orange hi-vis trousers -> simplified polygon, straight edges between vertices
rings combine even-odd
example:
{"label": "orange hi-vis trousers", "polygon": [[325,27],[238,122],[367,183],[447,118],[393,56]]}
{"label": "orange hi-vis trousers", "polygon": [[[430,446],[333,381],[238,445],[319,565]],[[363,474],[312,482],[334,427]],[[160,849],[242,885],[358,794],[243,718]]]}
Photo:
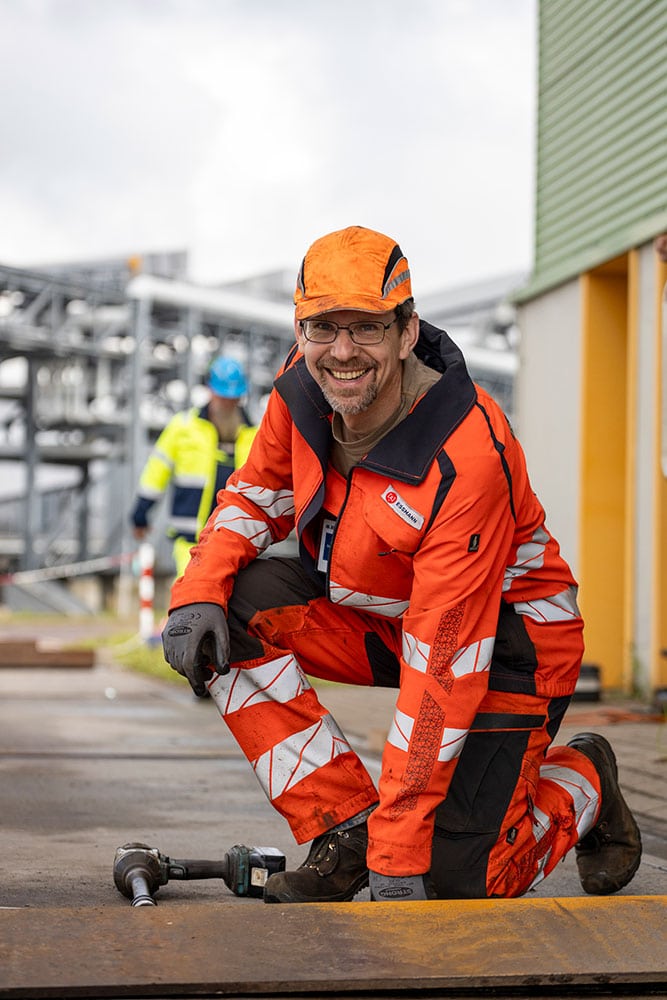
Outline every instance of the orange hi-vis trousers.
{"label": "orange hi-vis trousers", "polygon": [[[306,842],[378,803],[379,793],[363,764],[309,682],[307,675],[350,684],[399,686],[401,623],[330,603],[295,559],[258,559],[239,574],[228,612],[232,653],[229,673],[213,676],[208,688],[223,718],[248,759],[269,800],[289,824],[298,843]],[[435,810],[430,873],[439,898],[511,897],[521,895],[544,878],[597,820],[600,795],[599,779],[589,759],[572,748],[551,746],[571,697],[509,691],[506,669],[496,691],[490,682],[458,758],[446,797]],[[558,642],[559,656],[581,657],[581,625],[568,623],[542,625],[511,612],[514,620],[508,633],[501,614],[497,644],[512,656],[525,662],[525,649],[533,650],[539,668],[541,649]],[[388,823],[377,811],[370,814],[368,868],[387,874],[408,874],[404,859],[394,867],[384,852],[381,860],[373,850],[373,823]],[[388,739],[382,766],[404,752],[405,724],[398,709]],[[391,840],[391,830],[383,829],[377,835],[384,843]],[[523,634],[526,647],[518,649]]]}

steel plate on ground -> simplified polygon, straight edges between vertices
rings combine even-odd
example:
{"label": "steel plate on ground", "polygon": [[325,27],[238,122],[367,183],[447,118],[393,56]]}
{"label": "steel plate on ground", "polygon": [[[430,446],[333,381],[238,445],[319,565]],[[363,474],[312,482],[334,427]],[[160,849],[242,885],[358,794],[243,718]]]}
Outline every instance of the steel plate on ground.
{"label": "steel plate on ground", "polygon": [[376,904],[372,903],[271,905],[249,900],[241,906],[208,903],[175,907],[30,908],[0,910],[0,998],[195,996],[343,994],[347,991],[392,992],[438,990],[444,996],[472,989],[491,990],[620,986],[663,989],[667,978],[667,896],[600,897]]}

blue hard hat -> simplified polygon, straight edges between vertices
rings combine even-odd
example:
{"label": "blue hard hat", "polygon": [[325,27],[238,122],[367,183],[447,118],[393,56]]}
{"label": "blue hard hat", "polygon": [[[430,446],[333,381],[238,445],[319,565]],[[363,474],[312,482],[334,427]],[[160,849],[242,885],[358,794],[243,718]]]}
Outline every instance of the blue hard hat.
{"label": "blue hard hat", "polygon": [[244,396],[247,391],[247,382],[241,365],[233,358],[222,356],[211,364],[208,374],[207,383],[212,392],[221,397],[235,399]]}

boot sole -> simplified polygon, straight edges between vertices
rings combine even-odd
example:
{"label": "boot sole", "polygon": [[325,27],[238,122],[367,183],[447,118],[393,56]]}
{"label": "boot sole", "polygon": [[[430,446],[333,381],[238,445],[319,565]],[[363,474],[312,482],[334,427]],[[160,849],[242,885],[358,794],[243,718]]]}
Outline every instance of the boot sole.
{"label": "boot sole", "polygon": [[317,898],[306,896],[295,891],[290,891],[288,887],[279,892],[273,892],[265,887],[264,898],[265,903],[280,903],[284,904],[297,903],[313,903],[346,902],[350,901],[369,884],[368,872],[354,881],[351,890],[332,896]]}

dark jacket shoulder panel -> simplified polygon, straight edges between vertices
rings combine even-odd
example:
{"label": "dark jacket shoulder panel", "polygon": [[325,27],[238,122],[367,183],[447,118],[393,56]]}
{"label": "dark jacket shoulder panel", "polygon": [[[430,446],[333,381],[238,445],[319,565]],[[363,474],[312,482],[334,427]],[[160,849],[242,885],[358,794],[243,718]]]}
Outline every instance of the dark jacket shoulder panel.
{"label": "dark jacket shoulder panel", "polygon": [[[420,336],[414,352],[422,361],[442,374],[441,378],[417,403],[410,413],[373,448],[360,464],[363,468],[410,483],[420,483],[447,439],[476,403],[476,388],[467,370],[463,354],[446,333],[420,319]],[[297,429],[325,466],[330,442],[330,408],[317,384],[308,371],[303,357],[291,355],[287,366],[274,382],[276,390],[286,403]]]}

